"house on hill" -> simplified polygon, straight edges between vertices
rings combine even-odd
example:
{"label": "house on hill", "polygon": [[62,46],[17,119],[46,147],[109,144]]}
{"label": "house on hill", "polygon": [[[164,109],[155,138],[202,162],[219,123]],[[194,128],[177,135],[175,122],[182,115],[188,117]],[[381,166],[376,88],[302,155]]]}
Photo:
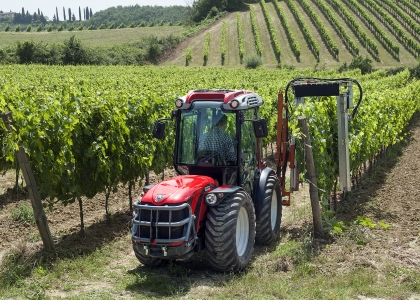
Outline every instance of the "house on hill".
{"label": "house on hill", "polygon": [[13,19],[16,13],[11,11],[10,12],[6,12],[0,11],[0,19],[4,18],[5,17],[11,17],[9,18]]}

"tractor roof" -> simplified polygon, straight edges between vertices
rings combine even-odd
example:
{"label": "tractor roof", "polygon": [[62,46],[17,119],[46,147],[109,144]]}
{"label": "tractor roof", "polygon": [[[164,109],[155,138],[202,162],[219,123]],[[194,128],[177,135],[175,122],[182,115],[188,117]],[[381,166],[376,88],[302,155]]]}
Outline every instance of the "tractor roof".
{"label": "tractor roof", "polygon": [[202,89],[204,90],[192,90],[188,92],[185,96],[181,97],[176,100],[176,105],[178,109],[189,109],[192,103],[196,101],[211,101],[222,102],[224,109],[229,110],[239,110],[248,109],[254,107],[261,106],[263,102],[262,98],[257,94],[251,91],[245,90],[228,90],[224,89],[214,90]]}

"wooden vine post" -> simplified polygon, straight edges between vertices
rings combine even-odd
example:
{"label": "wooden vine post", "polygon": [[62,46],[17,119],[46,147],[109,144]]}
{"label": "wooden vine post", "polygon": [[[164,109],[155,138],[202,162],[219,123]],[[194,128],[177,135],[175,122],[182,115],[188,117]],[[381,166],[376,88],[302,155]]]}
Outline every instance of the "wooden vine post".
{"label": "wooden vine post", "polygon": [[311,141],[307,124],[306,117],[300,116],[298,119],[298,123],[301,130],[304,135],[305,155],[305,162],[307,171],[307,175],[309,182],[309,188],[313,219],[314,229],[314,235],[321,235],[323,231],[321,215],[320,211],[318,191],[316,174],[315,167],[312,150]]}
{"label": "wooden vine post", "polygon": [[[29,194],[34,213],[35,220],[41,237],[45,248],[48,250],[54,250],[54,244],[49,228],[47,219],[43,208],[40,194],[30,165],[28,156],[22,146],[19,146],[16,156],[22,171],[26,184]],[[11,112],[8,112],[0,114],[3,120],[9,133],[13,130],[13,120]]]}

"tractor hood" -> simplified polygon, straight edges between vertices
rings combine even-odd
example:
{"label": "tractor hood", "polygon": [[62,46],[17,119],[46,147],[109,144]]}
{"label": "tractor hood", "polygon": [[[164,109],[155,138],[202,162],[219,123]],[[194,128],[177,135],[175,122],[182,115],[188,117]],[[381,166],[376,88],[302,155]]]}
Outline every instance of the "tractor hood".
{"label": "tractor hood", "polygon": [[194,195],[203,191],[209,191],[217,187],[217,182],[213,179],[211,177],[198,175],[184,175],[180,176],[177,176],[161,182],[155,185],[149,190],[146,193],[141,200],[142,203],[151,203],[154,205],[159,205],[177,204],[186,202],[194,197]]}

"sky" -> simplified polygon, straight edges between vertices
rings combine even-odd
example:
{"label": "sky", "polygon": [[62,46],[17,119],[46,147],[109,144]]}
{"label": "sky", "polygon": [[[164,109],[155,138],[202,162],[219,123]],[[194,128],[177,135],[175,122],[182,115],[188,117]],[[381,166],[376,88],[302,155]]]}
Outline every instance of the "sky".
{"label": "sky", "polygon": [[137,5],[144,6],[148,5],[153,6],[170,6],[175,5],[190,6],[193,1],[191,0],[99,0],[75,0],[71,1],[53,0],[0,0],[0,9],[4,12],[21,12],[23,7],[26,14],[26,10],[31,14],[38,11],[38,7],[42,11],[44,16],[52,20],[57,8],[58,10],[59,18],[63,19],[63,6],[67,12],[69,7],[72,12],[78,12],[79,6],[82,8],[89,7],[93,13],[115,6],[124,6]]}

